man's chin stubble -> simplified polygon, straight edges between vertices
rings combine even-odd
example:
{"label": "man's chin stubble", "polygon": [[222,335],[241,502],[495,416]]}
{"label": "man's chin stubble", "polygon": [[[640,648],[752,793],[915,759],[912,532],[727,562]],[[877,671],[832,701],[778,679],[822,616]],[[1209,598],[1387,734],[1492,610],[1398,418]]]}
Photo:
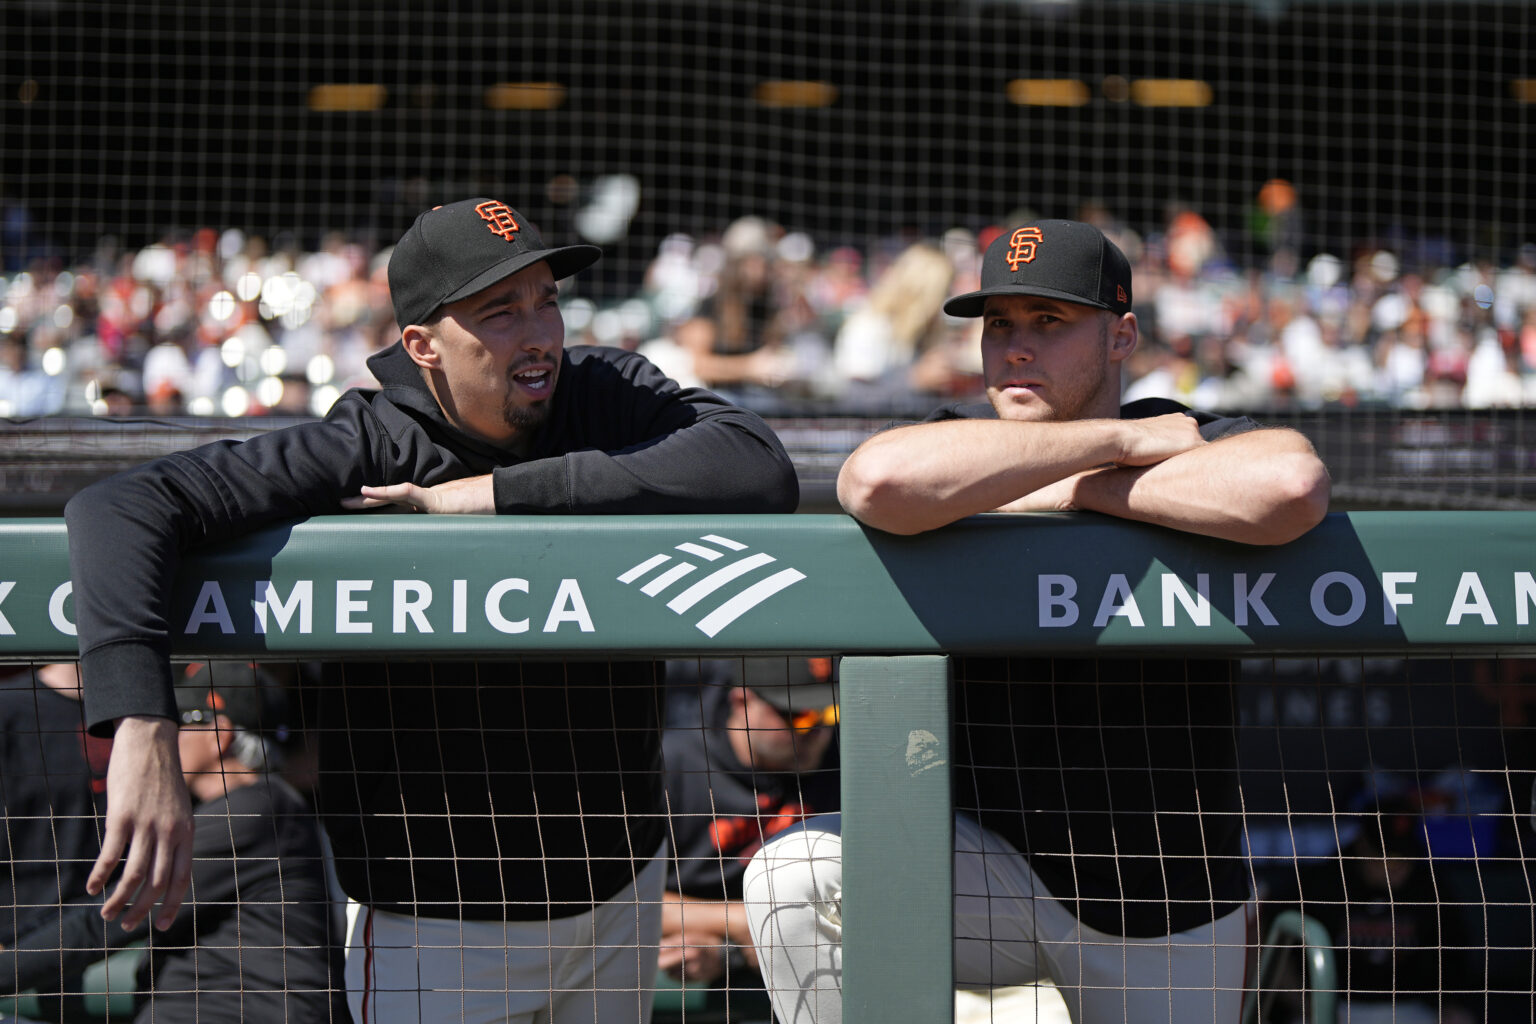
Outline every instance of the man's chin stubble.
{"label": "man's chin stubble", "polygon": [[543,426],[549,417],[549,404],[547,400],[533,405],[515,405],[509,402],[503,408],[503,419],[507,426],[518,433],[524,435],[530,434]]}

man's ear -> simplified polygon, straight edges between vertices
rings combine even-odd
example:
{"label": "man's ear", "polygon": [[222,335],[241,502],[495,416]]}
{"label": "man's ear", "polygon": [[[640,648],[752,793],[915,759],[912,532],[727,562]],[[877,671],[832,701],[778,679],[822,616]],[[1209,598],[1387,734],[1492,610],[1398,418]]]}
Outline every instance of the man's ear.
{"label": "man's ear", "polygon": [[1112,327],[1109,339],[1109,357],[1112,362],[1121,362],[1128,358],[1136,348],[1139,338],[1139,328],[1137,319],[1134,313],[1126,313],[1118,317]]}
{"label": "man's ear", "polygon": [[438,370],[441,365],[436,336],[431,330],[420,325],[407,325],[402,332],[402,344],[406,352],[415,364],[427,370]]}

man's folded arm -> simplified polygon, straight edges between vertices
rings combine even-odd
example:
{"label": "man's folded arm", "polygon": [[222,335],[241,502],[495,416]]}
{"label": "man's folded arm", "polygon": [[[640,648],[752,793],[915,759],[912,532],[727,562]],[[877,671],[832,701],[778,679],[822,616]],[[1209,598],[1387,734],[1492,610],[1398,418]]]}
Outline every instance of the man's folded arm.
{"label": "man's folded arm", "polygon": [[1084,473],[1074,482],[1070,506],[1210,537],[1256,545],[1278,545],[1294,540],[1317,525],[1328,512],[1331,486],[1328,473],[1306,438],[1294,430],[1273,428],[1254,430],[1226,437],[1149,466],[1105,468]]}
{"label": "man's folded arm", "polygon": [[500,468],[494,472],[496,510],[503,513],[650,514],[715,513],[793,513],[800,498],[795,468],[776,435],[762,418],[703,389],[679,387],[648,362],[637,356],[620,364],[625,383],[611,390],[615,406],[611,411],[629,436],[606,449],[595,446],[560,456]]}
{"label": "man's folded arm", "polygon": [[1089,419],[1064,422],[1029,422],[987,419],[955,419],[899,427],[872,436],[851,455],[839,473],[838,494],[844,509],[865,524],[892,533],[913,534],[937,528],[973,514],[992,511],[1091,468],[1114,463],[1139,465],[1156,462],[1203,444],[1196,421],[1180,413],[1137,420]]}

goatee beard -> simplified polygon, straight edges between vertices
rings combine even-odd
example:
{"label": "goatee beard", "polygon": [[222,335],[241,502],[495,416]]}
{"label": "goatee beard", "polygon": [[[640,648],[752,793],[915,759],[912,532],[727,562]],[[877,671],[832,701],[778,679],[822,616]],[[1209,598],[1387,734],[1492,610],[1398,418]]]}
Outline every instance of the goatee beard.
{"label": "goatee beard", "polygon": [[503,419],[509,428],[524,436],[530,435],[542,427],[549,417],[549,409],[547,401],[529,406],[513,405],[509,402],[503,409]]}

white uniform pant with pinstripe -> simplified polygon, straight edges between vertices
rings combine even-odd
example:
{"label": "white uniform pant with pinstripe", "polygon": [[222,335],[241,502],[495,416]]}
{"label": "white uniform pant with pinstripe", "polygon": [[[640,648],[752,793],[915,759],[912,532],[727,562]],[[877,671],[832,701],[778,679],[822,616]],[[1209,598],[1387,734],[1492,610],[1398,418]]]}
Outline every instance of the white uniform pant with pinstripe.
{"label": "white uniform pant with pinstripe", "polygon": [[[1237,1024],[1246,982],[1251,905],[1204,926],[1166,937],[1131,938],[1109,935],[1083,925],[1048,893],[1025,859],[1009,842],[966,816],[956,816],[954,959],[956,985],[968,988],[1014,986],[1050,979],[1056,984],[1076,1024]],[[836,818],[808,820],[803,830],[779,835],[756,854],[745,875],[745,907],[765,980],[780,1024],[841,1024],[842,851]]]}

